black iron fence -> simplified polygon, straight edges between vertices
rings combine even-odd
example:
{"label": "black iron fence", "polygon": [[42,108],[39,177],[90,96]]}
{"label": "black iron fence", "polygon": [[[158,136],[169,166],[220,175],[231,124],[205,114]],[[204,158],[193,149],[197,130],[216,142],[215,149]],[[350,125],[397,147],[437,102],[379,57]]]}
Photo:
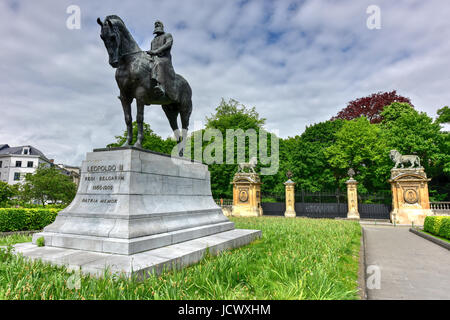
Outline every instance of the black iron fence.
{"label": "black iron fence", "polygon": [[232,206],[233,204],[233,199],[226,199],[220,198],[222,199],[215,199],[213,200],[217,203],[216,204],[222,207],[227,206]]}
{"label": "black iron fence", "polygon": [[[335,190],[333,191],[320,191],[316,192],[303,190],[299,190],[295,195],[295,207],[296,215],[299,216],[314,218],[346,218],[348,210],[347,199],[347,195],[346,191]],[[389,219],[392,200],[390,191],[381,191],[381,192],[369,194],[358,194],[358,209],[361,219]],[[284,215],[285,209],[285,194],[275,193],[264,193],[262,196],[262,206],[264,215],[276,215],[280,216]]]}
{"label": "black iron fence", "polygon": [[262,202],[261,204],[263,211],[263,215],[274,216],[283,216],[286,209],[285,202]]}
{"label": "black iron fence", "polygon": [[358,203],[361,204],[382,204],[391,205],[392,203],[392,195],[391,191],[385,190],[387,191],[380,191],[376,193],[364,194],[358,194]]}
{"label": "black iron fence", "polygon": [[332,218],[330,219],[339,218],[346,218],[348,209],[347,203],[327,202],[317,203],[308,203],[296,202],[295,207],[296,215],[305,217],[314,218]]}
{"label": "black iron fence", "polygon": [[295,193],[295,199],[296,203],[347,203],[347,193],[339,190],[329,191],[308,191],[302,189]]}
{"label": "black iron fence", "polygon": [[264,203],[272,203],[281,202],[285,202],[285,192],[281,193],[269,193],[265,192],[261,194],[261,202]]}
{"label": "black iron fence", "polygon": [[358,210],[360,217],[360,219],[381,219],[386,220],[390,219],[390,215],[391,209],[392,208],[391,204],[377,203],[359,203],[358,206]]}

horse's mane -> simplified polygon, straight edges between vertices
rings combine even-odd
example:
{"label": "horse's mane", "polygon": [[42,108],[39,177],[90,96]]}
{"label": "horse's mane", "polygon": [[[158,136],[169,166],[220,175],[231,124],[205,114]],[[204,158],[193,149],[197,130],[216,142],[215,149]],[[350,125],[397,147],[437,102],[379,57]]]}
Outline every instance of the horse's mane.
{"label": "horse's mane", "polygon": [[121,33],[129,38],[132,38],[132,36],[122,19],[119,16],[115,15],[109,15],[105,18],[105,22],[108,21],[110,21],[113,26],[118,28],[119,31],[121,31]]}
{"label": "horse's mane", "polygon": [[125,23],[123,21],[119,16],[115,15],[109,15],[105,18],[105,22],[106,20],[110,20],[113,25],[117,24],[116,23],[115,19],[116,20],[120,23],[121,23],[122,26],[125,26]]}
{"label": "horse's mane", "polygon": [[105,21],[110,21],[113,26],[117,28],[120,32],[129,42],[133,43],[138,47],[139,47],[135,40],[123,21],[119,16],[115,15],[110,15],[106,16]]}

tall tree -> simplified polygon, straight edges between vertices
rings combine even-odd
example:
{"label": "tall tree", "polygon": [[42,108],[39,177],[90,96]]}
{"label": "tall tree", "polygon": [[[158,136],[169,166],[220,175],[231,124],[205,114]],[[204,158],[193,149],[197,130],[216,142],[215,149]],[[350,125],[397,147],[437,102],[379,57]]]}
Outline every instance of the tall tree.
{"label": "tall tree", "polygon": [[447,106],[437,110],[438,117],[436,121],[438,123],[450,123],[450,108]]}
{"label": "tall tree", "polygon": [[[249,161],[250,153],[250,139],[247,135],[243,140],[246,143],[244,149],[238,149],[238,139],[233,139],[231,145],[227,143],[227,134],[231,134],[228,130],[233,129],[236,136],[240,136],[239,129],[244,134],[249,130],[255,132],[258,138],[261,133],[266,133],[263,127],[265,119],[260,117],[254,106],[251,108],[245,106],[237,101],[232,99],[226,102],[223,98],[219,105],[211,116],[206,117],[206,129],[195,132],[191,135],[188,143],[191,147],[191,156],[195,158],[194,152],[198,152],[191,146],[195,146],[195,140],[201,141],[201,154],[207,147],[216,142],[214,137],[209,141],[204,139],[205,135],[212,130],[218,130],[222,136],[221,153],[222,151],[221,163],[215,163],[209,164],[209,170],[211,174],[211,187],[214,198],[232,198],[232,185],[230,184],[236,171],[239,160],[238,156],[243,156],[244,161]],[[261,178],[263,183],[262,190],[272,190],[276,180],[273,176],[267,175],[262,175]],[[231,163],[227,163],[227,152],[232,152],[233,156]],[[259,140],[257,140],[256,155],[259,159]],[[268,148],[271,148],[271,140],[268,136]],[[257,166],[257,170],[264,166],[259,162]]]}
{"label": "tall tree", "polygon": [[335,134],[344,124],[343,120],[338,119],[333,121],[327,121],[308,126],[302,134],[293,138],[284,139],[280,144],[281,154],[281,171],[291,170],[293,174],[293,178],[297,184],[296,189],[302,188],[306,190],[314,191],[327,190],[334,190],[339,187],[339,171],[330,166],[326,158],[325,150],[336,142]]}
{"label": "tall tree", "polygon": [[418,155],[425,170],[429,178],[432,178],[430,185],[430,190],[431,194],[444,193],[450,194],[449,184],[450,170],[450,142],[448,133],[441,132],[441,126],[425,113],[417,111],[405,103],[393,103],[384,109],[382,115],[384,119],[380,125],[383,130],[384,135],[384,139],[390,148],[398,150],[401,154],[414,154]]}
{"label": "tall tree", "polygon": [[364,193],[390,189],[387,181],[390,167],[392,167],[389,162],[387,147],[383,139],[381,130],[377,125],[371,124],[366,117],[361,117],[344,123],[340,130],[335,133],[336,142],[326,149],[325,153],[328,159],[328,164],[339,173],[341,189],[345,187],[344,183],[347,178],[347,170],[352,167],[356,173],[355,179],[359,182],[358,189]]}
{"label": "tall tree", "polygon": [[76,193],[76,185],[69,176],[62,174],[61,171],[54,166],[45,166],[43,163],[36,171],[34,174],[27,174],[25,177],[25,181],[20,188],[21,197],[25,200],[37,200],[44,206],[48,200],[54,203],[61,202],[64,204],[69,204],[73,199]]}
{"label": "tall tree", "polygon": [[385,108],[381,115],[385,118],[380,125],[385,135],[385,140],[391,148],[397,149],[401,154],[415,154],[419,156],[424,167],[428,175],[433,176],[438,172],[442,170],[442,166],[448,157],[440,125],[433,122],[433,119],[423,112],[419,112],[412,108],[406,103],[401,103],[395,102]]}
{"label": "tall tree", "polygon": [[0,181],[0,205],[5,205],[16,193],[15,188],[7,183],[2,181]]}
{"label": "tall tree", "polygon": [[394,102],[403,102],[408,103],[412,108],[413,106],[409,98],[398,95],[395,90],[391,92],[380,92],[364,97],[353,100],[348,103],[346,107],[342,110],[334,117],[330,120],[339,119],[352,120],[361,116],[365,116],[372,123],[378,123],[382,121],[382,117],[381,113],[384,107]]}

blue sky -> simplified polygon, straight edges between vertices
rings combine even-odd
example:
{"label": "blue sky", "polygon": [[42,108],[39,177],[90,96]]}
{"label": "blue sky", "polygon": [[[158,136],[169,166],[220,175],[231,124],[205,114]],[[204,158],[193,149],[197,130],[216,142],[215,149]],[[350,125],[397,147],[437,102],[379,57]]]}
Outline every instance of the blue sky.
{"label": "blue sky", "polygon": [[[79,165],[87,152],[114,141],[114,136],[122,133],[125,127],[113,70],[107,63],[107,54],[100,37],[96,18],[116,14],[122,18],[143,50],[149,50],[154,20],[164,21],[166,31],[172,33],[174,40],[172,54],[175,71],[185,77],[192,86],[194,107],[191,119],[191,129],[213,112],[222,98],[233,98],[250,107],[255,106],[262,117],[267,118],[266,129],[278,131],[281,137],[294,136],[303,132],[306,125],[328,120],[344,107],[348,101],[376,92],[394,90],[412,100],[417,109],[435,118],[437,109],[450,104],[450,2],[438,0],[420,1],[311,0],[301,1],[213,1],[170,1],[82,1],[48,0],[21,1],[5,0],[0,3],[0,37],[2,44],[0,55],[0,102],[2,113],[0,117],[0,142],[12,145],[32,144],[58,163]],[[145,118],[157,134],[166,137],[172,133],[160,106],[146,107]],[[74,4],[81,8],[81,30],[70,30],[66,27],[67,7]],[[378,5],[381,10],[381,29],[369,30],[366,25],[368,5]]]}

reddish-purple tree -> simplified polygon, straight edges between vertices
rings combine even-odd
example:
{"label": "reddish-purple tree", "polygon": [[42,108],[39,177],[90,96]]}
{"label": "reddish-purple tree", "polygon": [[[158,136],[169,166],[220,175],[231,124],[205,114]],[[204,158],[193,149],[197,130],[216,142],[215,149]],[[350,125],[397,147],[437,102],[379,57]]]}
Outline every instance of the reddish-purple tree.
{"label": "reddish-purple tree", "polygon": [[380,114],[385,106],[389,105],[394,102],[404,102],[408,103],[413,107],[414,107],[411,103],[409,98],[404,97],[397,94],[395,90],[391,92],[381,92],[375,93],[369,96],[359,98],[349,102],[345,108],[338,113],[335,117],[331,118],[331,120],[339,119],[343,119],[350,120],[362,116],[366,116],[371,123],[377,123],[381,122],[382,118]]}

